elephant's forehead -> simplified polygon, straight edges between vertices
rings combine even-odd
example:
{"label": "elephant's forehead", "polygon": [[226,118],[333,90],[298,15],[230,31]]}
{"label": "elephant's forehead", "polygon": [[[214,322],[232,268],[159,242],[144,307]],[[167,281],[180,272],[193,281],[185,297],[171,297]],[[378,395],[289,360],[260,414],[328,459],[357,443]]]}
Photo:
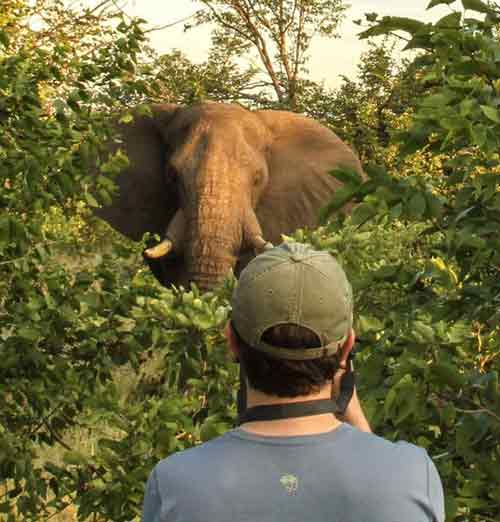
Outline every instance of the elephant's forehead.
{"label": "elephant's forehead", "polygon": [[236,105],[212,103],[195,106],[187,109],[180,113],[174,124],[173,132],[184,134],[184,138],[194,138],[198,136],[208,136],[213,139],[220,139],[232,141],[243,140],[256,147],[268,140],[268,130],[256,116],[251,112]]}

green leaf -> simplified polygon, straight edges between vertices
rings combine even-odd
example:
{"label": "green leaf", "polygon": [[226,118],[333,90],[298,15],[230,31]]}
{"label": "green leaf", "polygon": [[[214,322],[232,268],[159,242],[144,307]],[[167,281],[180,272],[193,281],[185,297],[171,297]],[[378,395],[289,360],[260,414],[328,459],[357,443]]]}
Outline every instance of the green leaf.
{"label": "green leaf", "polygon": [[441,29],[450,28],[459,28],[462,17],[462,14],[459,12],[455,12],[444,16],[434,24]]}
{"label": "green leaf", "polygon": [[150,105],[144,104],[139,104],[135,109],[138,115],[143,116],[147,116],[152,117],[153,113]]}
{"label": "green leaf", "polygon": [[428,213],[431,218],[439,219],[443,215],[444,206],[443,201],[436,195],[431,193],[427,193],[425,195]]}
{"label": "green leaf", "polygon": [[17,335],[29,341],[33,342],[39,339],[41,336],[40,332],[35,328],[31,326],[29,324],[23,326],[18,330]]}
{"label": "green leaf", "polygon": [[422,217],[426,209],[426,200],[424,194],[418,192],[412,196],[406,208],[410,218],[415,219]]}
{"label": "green leaf", "polygon": [[346,204],[353,199],[358,190],[358,187],[353,187],[350,185],[344,185],[337,190],[333,196],[331,200],[325,207],[320,210],[319,217],[319,223],[325,223],[328,218],[335,212],[339,210]]}
{"label": "green leaf", "polygon": [[100,169],[102,173],[114,175],[117,174],[129,166],[130,162],[126,154],[120,149],[113,155],[108,157],[106,163],[102,164]]}
{"label": "green leaf", "polygon": [[488,13],[494,14],[496,12],[490,8],[490,7],[480,0],[462,0],[462,4],[465,10],[472,10],[477,12]]}
{"label": "green leaf", "polygon": [[411,375],[407,374],[398,381],[388,392],[384,402],[384,414],[386,419],[391,419],[396,425],[399,424],[416,412],[418,405],[418,389]]}
{"label": "green leaf", "polygon": [[464,375],[460,373],[460,369],[455,365],[449,362],[443,361],[439,361],[431,366],[431,370],[433,374],[437,377],[438,381],[444,384],[448,385],[453,388],[460,388],[464,386],[466,381]]}
{"label": "green leaf", "polygon": [[390,213],[391,218],[396,219],[400,218],[403,213],[403,204],[400,202],[391,208]]}
{"label": "green leaf", "polygon": [[352,213],[352,221],[354,225],[360,225],[364,223],[373,217],[377,214],[377,209],[372,205],[368,203],[364,203],[357,206]]}
{"label": "green leaf", "polygon": [[217,416],[213,415],[206,418],[202,426],[201,425],[200,436],[202,441],[207,441],[222,434],[227,429],[227,425],[223,423],[217,421]]}
{"label": "green leaf", "polygon": [[153,347],[157,345],[158,342],[161,338],[161,329],[157,326],[156,325],[153,327],[152,334],[152,345]]}
{"label": "green leaf", "polygon": [[342,183],[357,186],[363,183],[363,179],[357,171],[353,169],[338,168],[330,172],[330,175],[342,182]]}
{"label": "green leaf", "polygon": [[0,31],[0,44],[4,46],[6,49],[9,45],[9,39],[7,33],[3,31]]}
{"label": "green leaf", "polygon": [[91,194],[87,192],[85,194],[85,198],[90,207],[96,208],[99,207],[99,204],[92,194]]}
{"label": "green leaf", "polygon": [[374,164],[370,164],[365,167],[366,173],[370,179],[382,184],[391,183],[392,179],[386,168],[380,165]]}
{"label": "green leaf", "polygon": [[131,123],[134,119],[134,117],[131,113],[127,113],[123,115],[119,120],[120,123],[127,124]]}
{"label": "green leaf", "polygon": [[436,6],[444,4],[448,4],[447,5],[451,4],[455,2],[455,0],[431,0],[426,9],[428,10]]}
{"label": "green leaf", "polygon": [[67,174],[66,173],[62,173],[58,176],[58,180],[61,187],[65,194],[69,194],[68,195],[72,193],[74,189],[74,182],[72,178]]}
{"label": "green leaf", "polygon": [[477,101],[475,99],[467,98],[460,103],[460,112],[461,116],[465,117],[471,114],[473,111],[478,105]]}
{"label": "green leaf", "polygon": [[202,331],[207,330],[213,327],[214,326],[214,322],[213,318],[206,315],[194,315],[192,318],[192,322],[194,327]]}
{"label": "green leaf", "polygon": [[453,404],[447,403],[444,407],[440,412],[441,419],[444,424],[449,428],[453,427],[454,424],[456,419],[457,413],[456,409]]}
{"label": "green leaf", "polygon": [[418,20],[413,19],[404,17],[387,17],[386,22],[384,22],[385,16],[382,20],[382,23],[386,23],[392,27],[392,30],[401,30],[413,34],[417,32],[426,26],[426,24]]}
{"label": "green leaf", "polygon": [[384,328],[384,324],[380,320],[373,316],[369,316],[360,314],[357,319],[357,329],[361,334],[365,334],[369,332],[376,332],[381,330]]}
{"label": "green leaf", "polygon": [[422,344],[428,344],[434,342],[435,338],[434,329],[429,325],[421,321],[414,321],[412,325],[412,335],[416,341]]}
{"label": "green leaf", "polygon": [[96,179],[96,183],[101,186],[105,187],[107,190],[112,192],[117,186],[115,182],[111,179],[107,177],[102,175],[98,175]]}
{"label": "green leaf", "polygon": [[451,521],[455,520],[459,508],[457,500],[451,494],[447,494],[445,497],[445,511],[448,519]]}
{"label": "green leaf", "polygon": [[104,189],[100,189],[99,191],[98,189],[98,195],[103,205],[111,205],[113,200],[111,196],[108,191]]}
{"label": "green leaf", "polygon": [[465,342],[469,338],[472,336],[472,326],[468,323],[464,321],[458,321],[450,327],[447,333],[448,338],[450,343],[455,344],[461,344]]}
{"label": "green leaf", "polygon": [[413,35],[406,45],[402,50],[421,49],[427,49],[432,46],[431,43],[431,34],[427,33],[418,33]]}
{"label": "green leaf", "polygon": [[11,240],[12,236],[11,229],[11,220],[9,216],[5,215],[0,216],[0,246],[7,243]]}
{"label": "green leaf", "polygon": [[487,140],[487,127],[481,124],[477,124],[470,128],[470,132],[473,142],[477,147],[482,148],[485,144]]}
{"label": "green leaf", "polygon": [[385,265],[378,269],[373,275],[374,279],[387,280],[392,280],[400,272],[402,268],[400,264],[395,264],[391,265]]}
{"label": "green leaf", "polygon": [[87,462],[87,457],[81,453],[76,451],[67,451],[63,456],[63,460],[66,464],[73,465],[79,465],[86,464]]}
{"label": "green leaf", "polygon": [[465,416],[463,422],[457,423],[456,436],[456,441],[457,451],[462,455],[470,455],[473,450],[473,445],[474,445],[481,441],[488,431],[488,418],[482,413],[479,410],[476,415],[470,415]]}
{"label": "green leaf", "polygon": [[455,116],[446,117],[439,120],[439,122],[444,129],[451,131],[457,131],[463,129],[467,124],[467,120],[457,115],[453,115]]}
{"label": "green leaf", "polygon": [[481,108],[484,114],[491,120],[497,123],[500,123],[500,112],[496,109],[493,107],[485,105],[481,105]]}
{"label": "green leaf", "polygon": [[497,371],[493,371],[487,374],[488,378],[486,382],[485,396],[489,400],[493,402],[499,402],[500,400],[499,389],[500,391],[499,382],[499,376]]}
{"label": "green leaf", "polygon": [[417,20],[404,17],[398,17],[384,16],[378,23],[378,24],[366,30],[359,34],[360,39],[381,35],[388,34],[394,31],[402,31],[414,34],[426,27],[426,24]]}
{"label": "green leaf", "polygon": [[434,108],[439,108],[444,107],[448,105],[456,99],[457,95],[455,92],[451,92],[443,92],[435,94],[425,97],[421,103],[422,107],[431,108],[436,109]]}

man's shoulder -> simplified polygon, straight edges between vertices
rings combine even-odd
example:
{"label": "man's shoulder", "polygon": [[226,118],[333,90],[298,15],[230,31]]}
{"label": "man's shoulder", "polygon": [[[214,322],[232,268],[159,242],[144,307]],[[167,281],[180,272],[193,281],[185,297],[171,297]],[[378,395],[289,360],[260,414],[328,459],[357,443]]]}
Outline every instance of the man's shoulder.
{"label": "man's shoulder", "polygon": [[[363,432],[344,423],[338,433],[322,434],[313,441],[319,450],[322,446],[331,446],[332,456],[335,452],[361,462],[366,461],[379,461],[392,462],[395,467],[400,464],[406,468],[413,463],[420,468],[425,465],[430,459],[425,449],[405,441],[398,441],[394,442],[372,433]],[[237,455],[242,452],[260,453],[262,448],[266,446],[271,447],[292,445],[296,446],[307,440],[306,436],[302,442],[301,437],[268,437],[249,434],[240,429],[235,429],[202,444],[175,453],[160,461],[157,466],[164,472],[173,471],[177,474],[178,468],[186,469],[192,465],[196,467],[220,463],[222,459],[228,459],[238,460]],[[303,446],[308,446],[315,437],[310,437]]]}
{"label": "man's shoulder", "polygon": [[361,443],[362,445],[388,451],[413,453],[421,456],[426,454],[426,450],[423,448],[405,440],[399,440],[393,441],[371,432],[365,432],[349,425],[346,426],[349,433],[350,438],[357,443]]}
{"label": "man's shoulder", "polygon": [[349,427],[350,432],[346,442],[354,452],[356,447],[361,458],[365,456],[370,459],[389,460],[396,464],[401,462],[406,467],[413,463],[419,466],[426,466],[430,459],[426,449],[404,440],[392,441],[375,434],[360,431],[355,428]]}

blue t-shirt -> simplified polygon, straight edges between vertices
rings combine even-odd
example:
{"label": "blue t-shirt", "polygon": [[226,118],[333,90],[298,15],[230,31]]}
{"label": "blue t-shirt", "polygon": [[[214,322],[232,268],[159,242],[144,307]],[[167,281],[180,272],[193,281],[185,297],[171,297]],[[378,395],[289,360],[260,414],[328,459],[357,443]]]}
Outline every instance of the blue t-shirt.
{"label": "blue t-shirt", "polygon": [[236,429],[197,447],[172,455],[158,463],[148,479],[142,522],[418,522],[444,522],[443,489],[437,470],[424,449],[404,442],[393,443],[373,434],[362,432],[345,423],[334,430],[322,434],[285,437],[260,436]]}

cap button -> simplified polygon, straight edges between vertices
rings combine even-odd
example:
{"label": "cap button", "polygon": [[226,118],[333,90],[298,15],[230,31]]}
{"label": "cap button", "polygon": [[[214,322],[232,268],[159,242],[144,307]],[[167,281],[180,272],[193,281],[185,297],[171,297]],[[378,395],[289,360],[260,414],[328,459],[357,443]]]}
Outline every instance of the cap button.
{"label": "cap button", "polygon": [[304,256],[300,254],[294,254],[290,256],[290,260],[294,262],[298,262],[302,261]]}

